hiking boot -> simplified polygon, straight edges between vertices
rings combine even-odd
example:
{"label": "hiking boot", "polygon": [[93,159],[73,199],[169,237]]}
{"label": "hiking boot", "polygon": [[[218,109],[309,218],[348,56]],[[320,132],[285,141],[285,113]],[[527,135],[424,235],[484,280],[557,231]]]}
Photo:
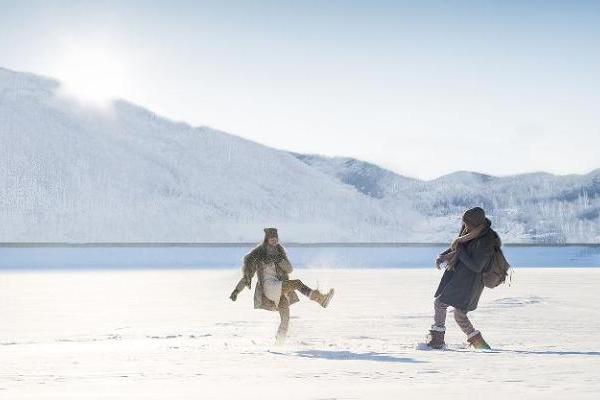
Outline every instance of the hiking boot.
{"label": "hiking boot", "polygon": [[318,303],[323,307],[326,308],[331,300],[334,294],[334,289],[330,289],[328,293],[327,294],[323,294],[318,290],[314,290],[310,293],[309,298],[314,301]]}
{"label": "hiking boot", "polygon": [[445,346],[444,336],[445,336],[445,328],[433,327],[432,328],[429,332],[430,339],[428,343],[427,344],[430,348],[435,349],[443,349]]}
{"label": "hiking boot", "polygon": [[469,342],[470,346],[476,349],[481,349],[490,350],[491,348],[488,343],[484,340],[480,332],[476,331],[468,337],[467,341]]}

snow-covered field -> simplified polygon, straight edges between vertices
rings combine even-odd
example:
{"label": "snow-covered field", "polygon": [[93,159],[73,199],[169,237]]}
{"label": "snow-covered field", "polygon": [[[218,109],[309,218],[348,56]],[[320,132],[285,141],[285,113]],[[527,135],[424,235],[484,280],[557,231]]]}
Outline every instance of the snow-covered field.
{"label": "snow-covered field", "polygon": [[275,346],[273,337],[278,321],[278,314],[252,309],[250,292],[243,292],[235,304],[227,298],[240,271],[227,270],[0,272],[0,399],[197,399],[224,398],[263,399],[269,398],[314,399],[484,398],[488,399],[596,399],[600,390],[600,348],[598,340],[600,269],[518,269],[511,285],[484,292],[480,308],[471,315],[495,351],[479,352],[463,348],[463,338],[449,316],[448,351],[421,351],[414,349],[431,323],[431,296],[440,275],[436,270],[369,269],[297,270],[293,275],[321,288],[335,286],[337,293],[329,309],[324,310],[304,298],[292,308],[291,336],[285,346]]}

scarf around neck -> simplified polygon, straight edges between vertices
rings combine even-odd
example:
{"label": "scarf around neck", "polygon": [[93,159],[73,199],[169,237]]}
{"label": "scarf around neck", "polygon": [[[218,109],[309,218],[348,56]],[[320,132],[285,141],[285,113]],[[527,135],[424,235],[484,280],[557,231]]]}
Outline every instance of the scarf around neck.
{"label": "scarf around neck", "polygon": [[453,271],[458,261],[458,248],[460,244],[465,244],[482,236],[491,226],[491,222],[487,217],[482,224],[469,230],[465,224],[463,223],[458,237],[451,242],[450,251],[443,255],[443,256],[436,265],[439,268],[441,264],[445,262],[447,265],[446,270]]}

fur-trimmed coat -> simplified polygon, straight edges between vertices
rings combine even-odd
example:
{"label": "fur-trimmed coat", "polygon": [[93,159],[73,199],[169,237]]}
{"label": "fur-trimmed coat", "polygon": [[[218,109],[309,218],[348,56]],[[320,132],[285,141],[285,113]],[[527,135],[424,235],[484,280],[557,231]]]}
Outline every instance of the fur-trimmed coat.
{"label": "fur-trimmed coat", "polygon": [[[243,262],[243,277],[237,287],[243,286],[251,288],[251,282],[255,274],[258,277],[254,295],[254,308],[272,311],[278,311],[279,307],[271,300],[266,297],[263,292],[264,271],[265,265],[271,262],[275,263],[277,277],[283,282],[289,280],[289,274],[293,269],[287,257],[285,250],[281,245],[277,244],[277,255],[271,256],[267,254],[266,243],[262,243],[245,256]],[[287,297],[288,302],[290,305],[299,301],[299,299],[295,292],[291,292]]]}

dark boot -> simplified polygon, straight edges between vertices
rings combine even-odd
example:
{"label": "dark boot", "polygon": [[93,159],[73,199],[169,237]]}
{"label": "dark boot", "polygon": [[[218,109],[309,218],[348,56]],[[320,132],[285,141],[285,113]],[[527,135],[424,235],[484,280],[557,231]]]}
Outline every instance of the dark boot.
{"label": "dark boot", "polygon": [[445,346],[444,335],[445,337],[445,331],[441,330],[435,330],[433,329],[429,331],[430,333],[430,339],[428,343],[427,344],[430,348],[435,349],[443,349]]}
{"label": "dark boot", "polygon": [[476,331],[474,334],[467,339],[470,345],[471,346],[476,349],[481,349],[490,350],[491,348],[488,343],[484,340],[480,332]]}

